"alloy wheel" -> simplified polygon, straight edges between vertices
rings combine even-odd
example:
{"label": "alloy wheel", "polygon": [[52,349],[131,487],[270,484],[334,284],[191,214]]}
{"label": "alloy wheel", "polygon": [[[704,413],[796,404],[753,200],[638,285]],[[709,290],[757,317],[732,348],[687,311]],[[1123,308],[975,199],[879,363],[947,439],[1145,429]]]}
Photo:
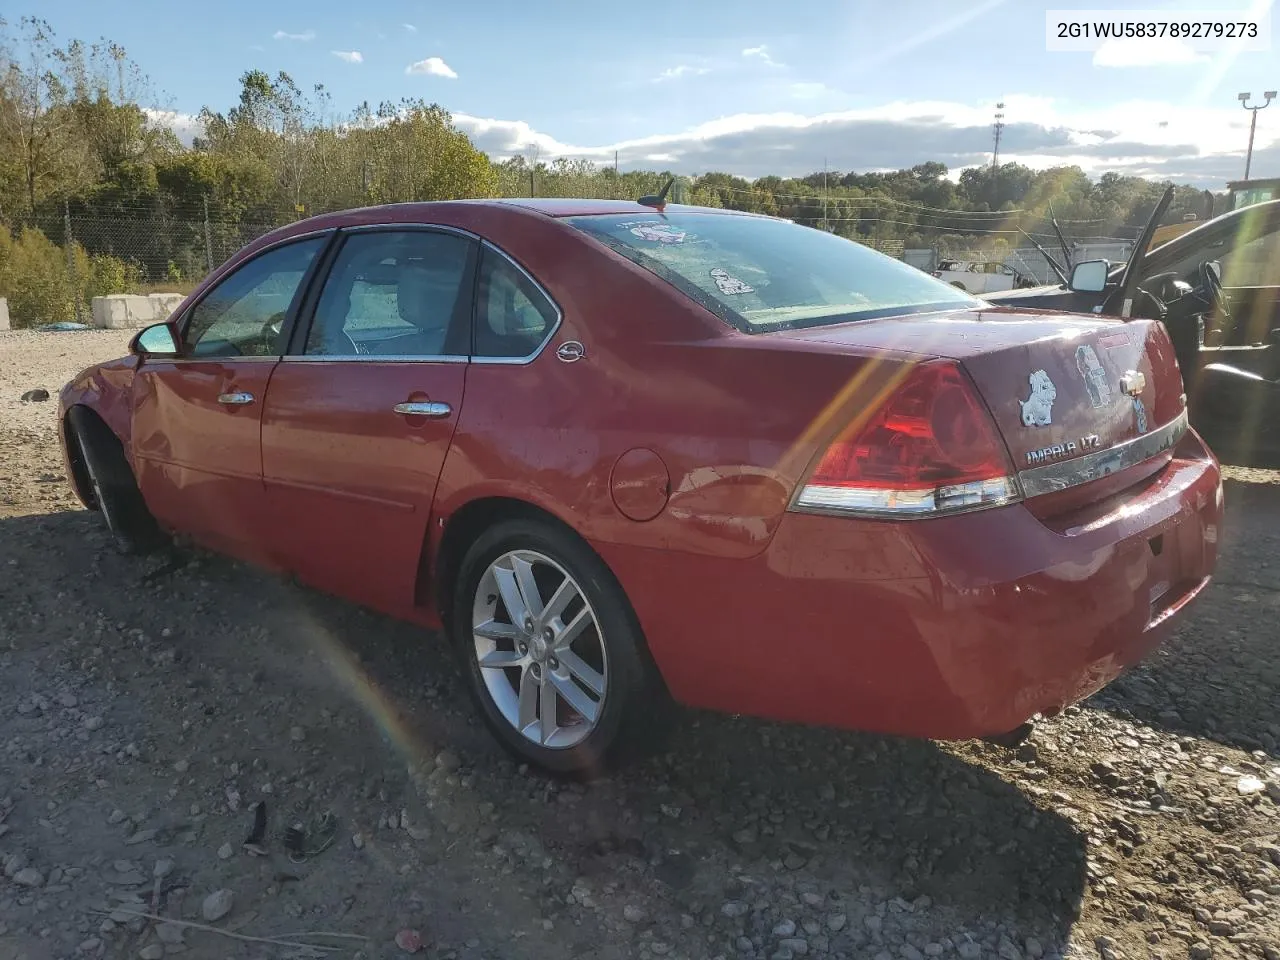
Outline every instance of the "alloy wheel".
{"label": "alloy wheel", "polygon": [[480,579],[473,604],[472,627],[476,660],[487,692],[502,716],[526,739],[547,749],[566,749],[578,745],[594,731],[601,717],[608,688],[608,659],[599,622],[581,587],[569,573],[553,559],[533,550],[508,551],[491,562]]}

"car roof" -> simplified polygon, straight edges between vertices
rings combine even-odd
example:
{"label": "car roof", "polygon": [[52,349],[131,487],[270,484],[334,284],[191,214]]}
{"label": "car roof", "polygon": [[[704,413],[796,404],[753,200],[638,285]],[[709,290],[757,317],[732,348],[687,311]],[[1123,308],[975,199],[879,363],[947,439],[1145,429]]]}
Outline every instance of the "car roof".
{"label": "car roof", "polygon": [[[339,210],[321,214],[288,225],[291,233],[302,229],[313,229],[364,220],[377,213],[391,213],[393,222],[411,223],[417,220],[432,223],[444,209],[483,206],[535,212],[554,218],[596,215],[653,215],[660,211],[636,201],[607,199],[549,198],[487,198],[397,203]],[[776,219],[766,215],[726,209],[671,203],[662,208],[664,214],[689,213]]]}
{"label": "car roof", "polygon": [[322,231],[379,224],[428,224],[465,225],[471,218],[463,212],[486,208],[492,211],[505,210],[508,216],[520,218],[561,218],[577,216],[637,216],[681,213],[789,221],[782,218],[742,211],[683,204],[666,204],[662,211],[635,201],[611,199],[548,198],[486,198],[392,203],[331,211],[280,226],[256,238],[236,253],[226,264],[233,266],[271,245]]}
{"label": "car roof", "polygon": [[[654,208],[629,200],[558,198],[501,198],[476,201],[455,201],[463,203],[483,203],[522,207],[556,217],[595,215],[632,215],[658,212]],[[743,211],[670,203],[664,207],[664,213],[702,213],[739,216],[764,216]]]}

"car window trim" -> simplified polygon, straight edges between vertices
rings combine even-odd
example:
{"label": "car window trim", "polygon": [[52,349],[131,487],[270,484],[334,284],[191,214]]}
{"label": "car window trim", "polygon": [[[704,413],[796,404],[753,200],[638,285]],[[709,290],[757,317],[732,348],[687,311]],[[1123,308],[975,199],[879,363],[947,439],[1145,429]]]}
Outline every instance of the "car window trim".
{"label": "car window trim", "polygon": [[[198,298],[185,306],[181,314],[172,324],[178,333],[178,343],[181,350],[186,348],[185,336],[193,313],[209,296],[231,277],[261,257],[289,245],[320,237],[327,237],[327,241],[309,265],[292,298],[286,314],[277,346],[278,351],[282,341],[286,348],[291,341],[294,324],[304,297],[314,280],[320,264],[334,244],[337,229],[331,227],[285,237],[263,247],[225,271],[201,293]],[[183,354],[167,359],[172,362],[278,362],[283,354],[278,352],[267,356],[194,356]]]}
{"label": "car window trim", "polygon": [[296,323],[286,344],[286,351],[280,358],[282,362],[340,363],[469,363],[472,357],[453,354],[431,355],[423,354],[401,355],[309,355],[304,352],[313,322],[315,311],[341,251],[350,236],[368,233],[413,232],[450,234],[471,242],[474,248],[468,252],[468,267],[470,277],[464,275],[459,295],[471,298],[463,309],[469,324],[467,340],[471,341],[474,334],[475,310],[474,294],[480,261],[478,245],[485,241],[472,231],[443,224],[412,222],[388,222],[337,227],[335,240],[326,251],[322,273],[315,278],[305,300],[300,306]]}
{"label": "car window trim", "polygon": [[[476,364],[497,365],[527,365],[537,359],[555,336],[563,322],[563,310],[545,287],[514,257],[488,240],[481,238],[482,256],[477,264],[475,293],[472,306],[472,324],[471,361]],[[534,289],[551,307],[554,313],[554,321],[548,328],[543,338],[535,349],[527,355],[519,357],[495,357],[478,354],[475,348],[475,335],[481,321],[479,316],[480,300],[479,286],[482,274],[483,253],[487,250],[501,257],[522,274]]]}

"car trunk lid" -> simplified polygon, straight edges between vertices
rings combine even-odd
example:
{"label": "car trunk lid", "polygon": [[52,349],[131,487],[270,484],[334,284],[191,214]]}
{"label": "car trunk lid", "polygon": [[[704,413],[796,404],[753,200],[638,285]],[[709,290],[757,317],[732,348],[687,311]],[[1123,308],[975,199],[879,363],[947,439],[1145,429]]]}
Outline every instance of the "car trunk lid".
{"label": "car trunk lid", "polygon": [[[988,309],[870,320],[775,334],[878,352],[957,359],[968,374],[991,413],[1029,496],[1088,481],[1092,474],[1053,467],[1086,457],[1101,462],[1099,476],[1150,461],[1154,470],[1168,444],[1138,441],[1155,433],[1172,434],[1184,419],[1183,386],[1171,343],[1161,323],[1047,312]],[[1098,458],[1103,451],[1118,451],[1116,456]]]}

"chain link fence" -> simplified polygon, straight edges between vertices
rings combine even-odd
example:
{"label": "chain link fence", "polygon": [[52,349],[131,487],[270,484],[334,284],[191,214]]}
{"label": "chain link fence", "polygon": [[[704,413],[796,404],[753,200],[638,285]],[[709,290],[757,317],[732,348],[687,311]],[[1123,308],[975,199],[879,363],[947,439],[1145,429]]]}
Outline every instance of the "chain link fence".
{"label": "chain link fence", "polygon": [[[48,214],[17,221],[10,230],[16,237],[25,226],[39,229],[47,246],[38,265],[48,276],[29,279],[30,296],[14,298],[12,290],[0,289],[0,295],[8,294],[19,325],[65,320],[89,322],[89,301],[96,295],[125,292],[188,292],[207,275],[246,244],[285,224],[323,211],[303,208],[249,221],[226,221],[211,215],[204,204],[179,210],[123,209],[118,217],[78,215],[67,207],[60,216]],[[620,183],[611,170],[585,176],[577,172],[554,170],[539,173],[531,185],[527,172],[504,171],[499,193],[510,198],[535,193],[568,197],[614,196],[660,190],[664,179],[654,174],[651,182]],[[1018,273],[1022,283],[1057,283],[1057,277],[1037,249],[1007,248],[999,252],[956,254],[948,249],[947,259],[1000,261]],[[944,256],[938,247],[907,248],[902,240],[859,238],[864,243],[929,273],[938,269]],[[1073,260],[1103,258],[1115,261],[1126,259],[1132,242],[1118,240],[1087,245],[1074,243]],[[678,181],[672,200],[697,202],[703,198],[687,197],[684,184]],[[0,286],[14,287],[17,280],[0,276]]]}

